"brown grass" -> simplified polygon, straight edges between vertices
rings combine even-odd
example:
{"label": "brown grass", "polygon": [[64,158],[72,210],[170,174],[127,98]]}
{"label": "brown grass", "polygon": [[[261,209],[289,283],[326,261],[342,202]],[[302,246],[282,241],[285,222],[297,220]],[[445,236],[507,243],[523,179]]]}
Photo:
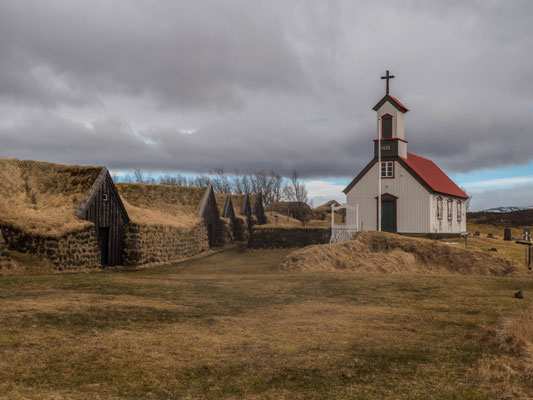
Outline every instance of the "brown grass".
{"label": "brown grass", "polygon": [[468,250],[454,247],[441,243],[436,243],[427,239],[410,238],[381,232],[361,232],[352,240],[340,243],[310,246],[291,253],[281,265],[282,269],[308,271],[346,271],[400,273],[450,273],[503,276],[526,273],[526,269],[517,263],[491,254],[474,249]]}
{"label": "brown grass", "polygon": [[502,354],[484,358],[480,363],[480,373],[486,384],[499,399],[533,399],[533,312],[531,308],[513,316],[505,318],[498,329],[492,332],[492,342],[500,349]]}
{"label": "brown grass", "polygon": [[76,211],[100,172],[102,167],[91,167],[69,166],[40,162],[0,158],[0,179],[2,183],[0,187],[0,225],[11,226],[24,231],[44,236],[60,236],[68,232],[84,228],[89,223],[80,220],[74,215]]}
{"label": "brown grass", "polygon": [[286,250],[264,251],[234,250],[171,266],[136,272],[107,271],[96,274],[81,274],[11,277],[0,278],[0,399],[277,399],[492,399],[476,369],[480,359],[488,355],[499,355],[500,350],[486,340],[486,328],[496,326],[503,315],[515,315],[529,301],[518,302],[511,296],[518,286],[527,294],[533,291],[533,281],[486,276],[446,275],[304,272],[280,271],[277,265],[288,254]]}
{"label": "brown grass", "polygon": [[183,227],[191,227],[197,224],[200,220],[197,215],[201,201],[206,189],[198,187],[185,187],[143,184],[119,183],[116,186],[122,198],[127,211],[132,221],[140,224],[153,225],[167,225]]}

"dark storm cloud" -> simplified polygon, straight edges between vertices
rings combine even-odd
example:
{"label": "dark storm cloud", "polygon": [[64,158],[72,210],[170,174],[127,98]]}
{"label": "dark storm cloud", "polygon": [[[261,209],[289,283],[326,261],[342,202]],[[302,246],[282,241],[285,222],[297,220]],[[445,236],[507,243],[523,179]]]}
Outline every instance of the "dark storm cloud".
{"label": "dark storm cloud", "polygon": [[[194,134],[187,134],[174,130],[159,128],[136,132],[126,123],[118,120],[102,119],[88,126],[48,113],[35,113],[27,119],[8,126],[0,126],[0,134],[4,156],[24,159],[33,158],[64,163],[92,164],[105,165],[113,169],[129,169],[136,166],[151,170],[204,172],[209,169],[222,167],[229,171],[237,169],[244,170],[274,169],[288,174],[295,167],[313,174],[337,175],[342,173],[337,164],[331,162],[331,157],[344,157],[347,164],[356,152],[352,143],[333,140],[325,136],[318,130],[310,128],[303,131],[301,126],[279,121],[275,124],[269,124],[267,129],[256,130],[257,120],[241,120],[218,124]],[[307,155],[317,146],[325,150],[314,160],[308,160]],[[291,134],[296,128],[308,139],[303,141],[297,136]],[[40,153],[47,157],[34,157]],[[341,147],[343,151],[333,150]],[[265,141],[265,137],[272,140]]]}
{"label": "dark storm cloud", "polygon": [[[0,0],[0,155],[80,164],[104,164],[117,169],[142,168],[156,170],[204,171],[216,167],[245,170],[274,169],[286,173],[296,166],[303,176],[353,176],[371,157],[376,125],[372,108],[385,89],[379,75],[389,68],[397,77],[392,81],[392,93],[412,110],[407,114],[406,133],[410,150],[434,159],[447,172],[468,172],[476,169],[527,163],[533,159],[533,80],[530,76],[533,66],[533,29],[530,23],[533,7],[530,1],[407,1],[403,2],[305,1],[198,0],[194,1],[91,1],[53,0],[45,2]],[[197,130],[194,134],[181,133],[190,128]]]}
{"label": "dark storm cloud", "polygon": [[[61,1],[41,2],[14,1],[3,2],[0,17],[0,44],[3,56],[1,89],[3,94],[24,101],[39,101],[45,104],[70,100],[62,91],[104,95],[117,92],[134,96],[147,94],[155,96],[161,107],[180,105],[227,107],[239,102],[241,90],[297,90],[301,85],[299,60],[291,50],[283,34],[283,22],[277,12],[272,12],[258,2],[234,1],[232,5],[217,1],[139,1],[135,2],[115,1]],[[55,77],[65,84],[68,88],[57,88],[48,78]],[[39,77],[39,69],[45,70],[49,76]]]}

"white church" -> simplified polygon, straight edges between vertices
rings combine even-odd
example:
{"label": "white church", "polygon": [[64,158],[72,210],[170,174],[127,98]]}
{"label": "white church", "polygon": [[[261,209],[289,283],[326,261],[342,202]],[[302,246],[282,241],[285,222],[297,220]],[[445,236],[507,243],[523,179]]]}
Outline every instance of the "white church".
{"label": "white church", "polygon": [[[408,143],[405,137],[404,119],[408,110],[400,101],[389,94],[389,79],[394,77],[387,72],[387,86],[386,95],[372,108],[377,114],[377,136],[374,140],[374,157],[366,167],[360,172],[344,190],[347,200],[347,225],[356,226],[358,230],[378,230],[380,221],[382,231],[421,235],[428,234],[459,234],[466,231],[466,202],[468,195],[462,190],[431,160],[408,152],[407,147]],[[378,213],[379,208],[378,199],[381,199],[381,219]]]}

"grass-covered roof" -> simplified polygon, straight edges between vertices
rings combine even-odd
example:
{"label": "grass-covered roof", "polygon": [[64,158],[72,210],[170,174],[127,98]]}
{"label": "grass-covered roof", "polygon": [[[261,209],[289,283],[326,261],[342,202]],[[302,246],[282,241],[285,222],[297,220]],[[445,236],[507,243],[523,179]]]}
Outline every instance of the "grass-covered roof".
{"label": "grass-covered roof", "polygon": [[64,165],[42,162],[0,158],[0,225],[13,227],[26,232],[46,236],[59,236],[67,232],[79,229],[90,224],[77,218],[75,214],[79,206],[103,168]]}
{"label": "grass-covered roof", "polygon": [[115,185],[122,199],[129,216],[133,222],[148,225],[167,225],[188,227],[196,224],[202,220],[197,216],[201,201],[207,188],[197,187],[187,187],[147,184],[119,183]]}

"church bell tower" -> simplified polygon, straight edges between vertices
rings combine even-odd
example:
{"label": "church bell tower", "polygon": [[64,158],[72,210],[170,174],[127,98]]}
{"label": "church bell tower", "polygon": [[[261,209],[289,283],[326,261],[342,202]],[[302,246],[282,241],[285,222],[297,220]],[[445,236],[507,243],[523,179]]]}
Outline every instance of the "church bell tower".
{"label": "church bell tower", "polygon": [[372,109],[377,112],[377,119],[378,125],[377,132],[377,136],[374,142],[374,156],[378,157],[378,139],[381,135],[381,157],[394,157],[398,156],[403,158],[407,158],[407,142],[405,139],[404,116],[408,109],[398,100],[389,94],[389,80],[395,77],[389,74],[388,70],[385,76],[380,79],[387,79],[386,94]]}

